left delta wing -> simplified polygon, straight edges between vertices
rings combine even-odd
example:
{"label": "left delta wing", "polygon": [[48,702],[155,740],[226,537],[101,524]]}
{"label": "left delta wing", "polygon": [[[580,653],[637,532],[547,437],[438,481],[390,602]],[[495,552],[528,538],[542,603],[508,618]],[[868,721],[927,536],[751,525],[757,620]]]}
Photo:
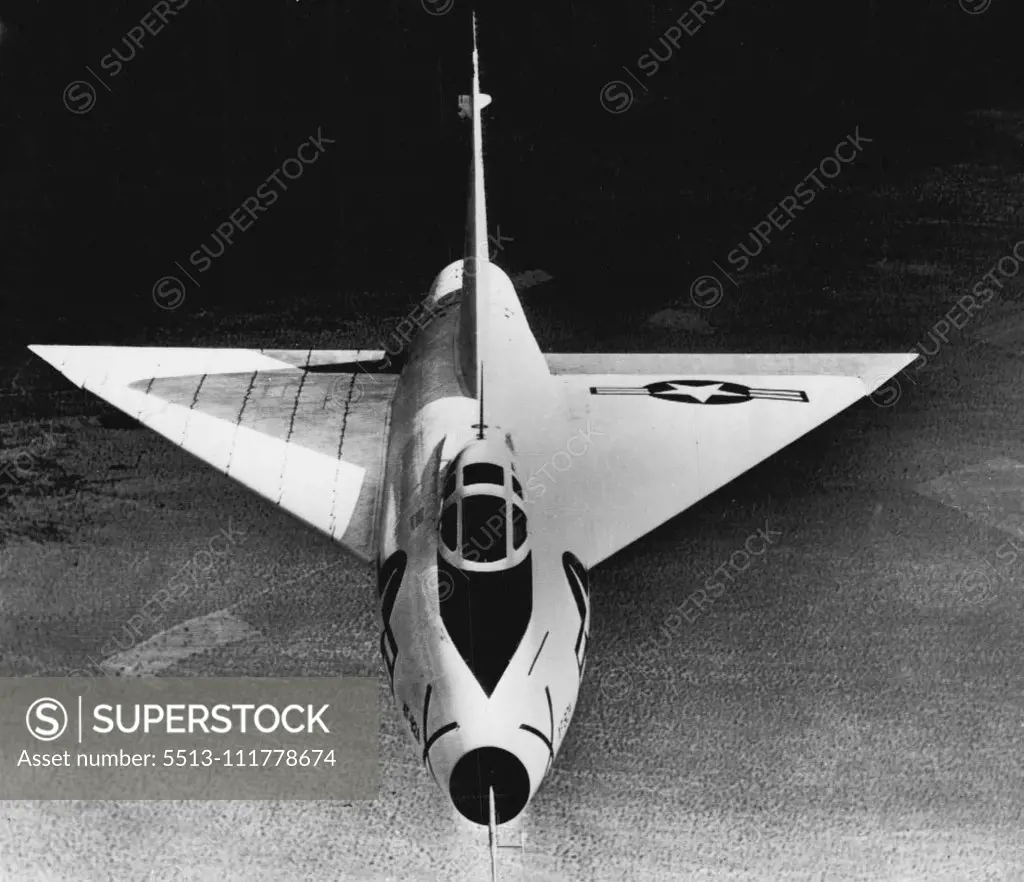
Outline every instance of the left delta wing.
{"label": "left delta wing", "polygon": [[270,350],[68,346],[30,346],[31,350],[71,380],[277,505],[325,533],[363,560],[371,560],[391,401],[397,381],[382,350]]}
{"label": "left delta wing", "polygon": [[[574,458],[562,473],[552,474],[548,489],[567,510],[582,500],[582,507],[561,522],[567,545],[590,568],[708,495],[876,389],[917,357],[916,353],[868,355],[618,355],[547,355],[552,372],[564,384],[572,425],[587,437],[570,450]],[[632,373],[634,367],[651,368],[665,373]]]}

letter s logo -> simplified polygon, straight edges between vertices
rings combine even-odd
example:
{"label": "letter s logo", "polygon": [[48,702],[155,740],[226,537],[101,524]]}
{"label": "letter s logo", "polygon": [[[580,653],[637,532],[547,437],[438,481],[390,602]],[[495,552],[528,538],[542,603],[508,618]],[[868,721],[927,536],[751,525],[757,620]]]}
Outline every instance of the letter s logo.
{"label": "letter s logo", "polygon": [[63,704],[55,699],[45,697],[36,700],[31,704],[26,713],[26,726],[30,734],[38,740],[46,742],[55,740],[63,734],[68,724],[68,714]]}

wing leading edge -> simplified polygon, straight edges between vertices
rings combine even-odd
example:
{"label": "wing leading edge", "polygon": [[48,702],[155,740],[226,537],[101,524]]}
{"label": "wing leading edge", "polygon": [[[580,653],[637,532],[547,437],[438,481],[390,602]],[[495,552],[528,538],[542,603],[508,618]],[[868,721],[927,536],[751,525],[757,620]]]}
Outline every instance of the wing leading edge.
{"label": "wing leading edge", "polygon": [[566,540],[588,568],[594,566],[692,505],[872,392],[918,356],[914,353],[888,354],[752,355],[636,355],[548,354],[550,371],[563,386],[573,424],[587,434],[590,444],[551,488],[561,501],[584,499],[585,509],[565,518]]}
{"label": "wing leading edge", "polygon": [[274,350],[32,346],[28,348],[71,380],[335,540],[365,562],[374,558],[375,529],[391,404],[397,377],[372,370],[381,363],[386,353],[375,350]]}

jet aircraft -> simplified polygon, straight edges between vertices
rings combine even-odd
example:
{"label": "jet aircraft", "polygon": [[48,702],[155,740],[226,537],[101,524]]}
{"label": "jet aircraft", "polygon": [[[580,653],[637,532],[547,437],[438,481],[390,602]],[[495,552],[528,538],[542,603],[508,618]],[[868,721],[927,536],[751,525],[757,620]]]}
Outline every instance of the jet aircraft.
{"label": "jet aircraft", "polygon": [[557,756],[574,713],[590,647],[591,601],[589,574],[600,563],[878,388],[917,356],[913,354],[578,354],[541,352],[509,276],[489,257],[482,114],[491,97],[481,92],[474,18],[471,91],[458,104],[471,132],[465,256],[440,270],[421,308],[417,332],[395,360],[382,349],[351,350],[106,347],[34,345],[29,348],[71,380],[320,531],[376,570],[382,621],[379,646],[394,699],[422,764],[461,814],[477,824],[494,828],[517,817],[535,796]]}

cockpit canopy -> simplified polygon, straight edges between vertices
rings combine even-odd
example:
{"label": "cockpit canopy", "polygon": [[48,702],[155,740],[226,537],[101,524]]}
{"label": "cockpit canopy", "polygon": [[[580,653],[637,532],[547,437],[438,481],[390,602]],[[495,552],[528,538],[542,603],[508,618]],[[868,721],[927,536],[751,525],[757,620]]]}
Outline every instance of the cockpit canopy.
{"label": "cockpit canopy", "polygon": [[440,526],[441,554],[457,566],[484,564],[486,569],[499,569],[502,563],[512,565],[527,555],[527,523],[521,484],[516,474],[516,467],[510,456],[502,457],[482,444],[472,445],[454,459],[448,469],[443,487]]}
{"label": "cockpit canopy", "polygon": [[487,695],[493,693],[521,643],[531,621],[533,606],[533,569],[528,538],[524,499],[511,450],[499,440],[479,439],[470,443],[454,458],[444,474],[437,552],[438,592],[441,618],[452,642]]}

